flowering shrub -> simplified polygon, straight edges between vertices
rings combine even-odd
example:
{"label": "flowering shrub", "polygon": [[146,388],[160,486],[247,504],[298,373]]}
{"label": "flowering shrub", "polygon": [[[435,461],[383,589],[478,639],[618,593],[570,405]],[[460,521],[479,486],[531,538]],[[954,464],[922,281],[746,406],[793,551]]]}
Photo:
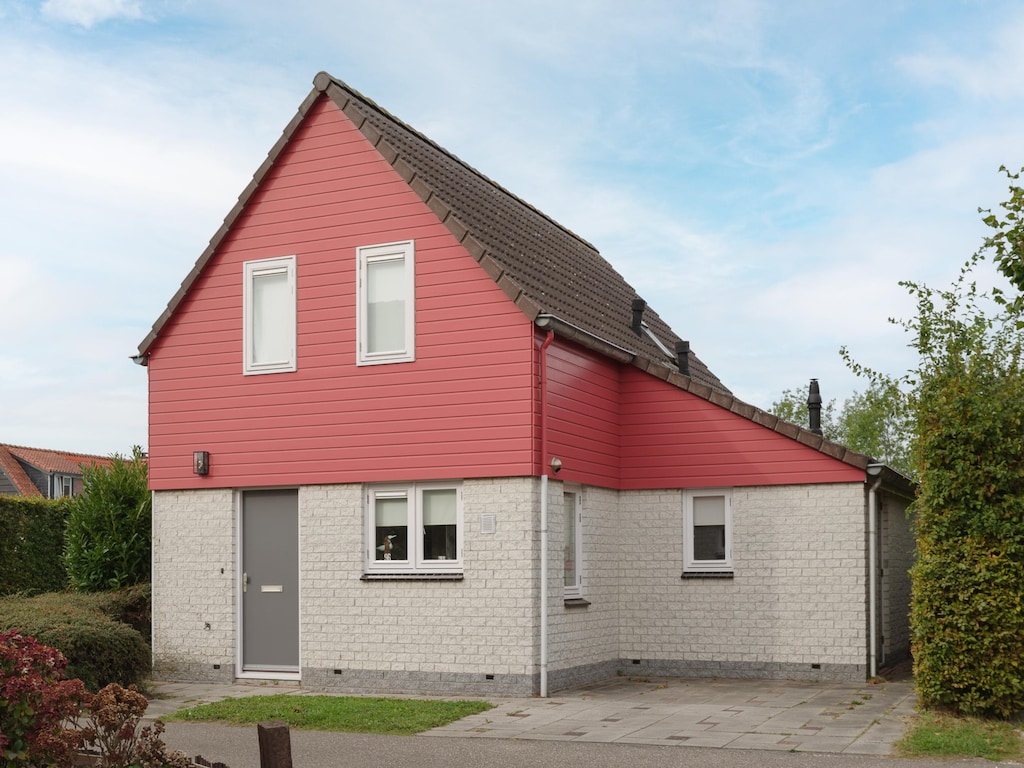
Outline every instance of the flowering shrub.
{"label": "flowering shrub", "polygon": [[65,727],[65,722],[77,714],[85,693],[82,681],[63,679],[67,663],[61,653],[15,631],[0,632],[0,766],[53,765],[68,765],[81,742],[80,732]]}
{"label": "flowering shrub", "polygon": [[190,768],[192,762],[181,752],[167,750],[161,736],[165,726],[159,721],[140,729],[139,725],[148,705],[146,698],[132,685],[126,689],[116,684],[110,684],[95,694],[85,694],[86,725],[80,731],[84,744],[99,753],[101,768],[126,768],[130,766],[142,768]]}
{"label": "flowering shrub", "polygon": [[[127,689],[112,683],[95,694],[88,693],[79,679],[65,680],[67,661],[60,652],[16,631],[0,632],[0,768],[21,768],[29,766],[72,766],[79,750],[87,748],[99,754],[102,768],[189,768],[193,765],[182,752],[168,751],[161,737],[165,726],[159,721],[140,729],[139,725],[149,703],[133,684]],[[85,719],[84,727],[79,726],[79,719]]]}

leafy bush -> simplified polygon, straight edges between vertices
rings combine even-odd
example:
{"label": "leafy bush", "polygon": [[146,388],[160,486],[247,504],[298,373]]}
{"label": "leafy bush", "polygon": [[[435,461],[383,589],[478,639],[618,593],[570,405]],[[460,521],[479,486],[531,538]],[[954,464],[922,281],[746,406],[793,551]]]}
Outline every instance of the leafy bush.
{"label": "leafy bush", "polygon": [[[918,689],[925,706],[947,707],[969,715],[1009,716],[1024,708],[1024,581],[1019,577],[1024,567],[1024,475],[1020,463],[1024,454],[1024,376],[1017,339],[1010,338],[982,343],[977,339],[957,357],[933,369],[919,396],[917,449],[922,478],[916,507],[917,515],[918,560],[912,571],[913,591],[911,620]],[[960,333],[961,344],[969,340],[970,334]]]}
{"label": "leafy bush", "polygon": [[64,589],[67,585],[67,577],[62,558],[67,507],[66,499],[54,500],[12,496],[0,496],[0,595],[31,591],[41,592]]}
{"label": "leafy bush", "polygon": [[66,541],[64,556],[69,582],[74,588],[84,591],[100,591],[149,582],[151,566],[151,498],[148,488],[148,468],[140,447],[134,447],[131,460],[115,454],[110,467],[92,466],[83,469],[83,492],[72,500],[67,522]]}
{"label": "leafy bush", "polygon": [[989,543],[974,536],[945,541],[924,542],[912,572],[915,590],[912,603],[916,688],[924,705],[971,714],[1010,716],[1024,703],[1024,591],[1020,577],[1023,560],[1020,543]]}
{"label": "leafy bush", "polygon": [[182,753],[177,751],[169,752],[161,737],[165,725],[157,720],[152,726],[138,727],[148,706],[146,698],[132,685],[127,689],[112,683],[95,694],[85,694],[85,706],[87,721],[80,733],[85,746],[98,754],[102,768],[127,768],[134,766],[169,768],[191,768],[192,762]]}
{"label": "leafy bush", "polygon": [[[1000,287],[979,288],[973,272],[986,258],[1024,291],[1024,189],[1011,183],[1011,199],[982,220],[995,231],[965,264],[951,287],[942,291],[909,280],[901,283],[916,301],[917,316],[895,322],[909,333],[919,362],[897,380],[849,361],[853,370],[896,392],[906,389],[907,413],[912,414],[913,439],[911,458],[920,485],[912,510],[916,520],[917,560],[912,570],[911,641],[917,686],[923,705],[970,715],[1006,717],[1024,711],[1024,538],[1024,296],[1010,297]],[[1006,174],[1015,182],[1020,174]]]}
{"label": "leafy bush", "polygon": [[67,659],[68,676],[80,678],[89,690],[96,690],[113,681],[125,686],[142,681],[148,673],[150,665],[149,646],[137,630],[112,617],[125,597],[99,594],[51,593],[34,597],[10,597],[0,600],[0,629],[15,629],[61,651]]}
{"label": "leafy bush", "polygon": [[65,679],[66,660],[59,652],[17,632],[0,632],[0,759],[5,766],[68,764],[81,741],[80,734],[62,727],[66,720],[76,715],[84,694],[81,681]]}
{"label": "leafy bush", "polygon": [[96,608],[114,620],[124,623],[136,630],[147,642],[151,635],[151,587],[150,583],[145,583],[126,588],[108,592],[93,593]]}

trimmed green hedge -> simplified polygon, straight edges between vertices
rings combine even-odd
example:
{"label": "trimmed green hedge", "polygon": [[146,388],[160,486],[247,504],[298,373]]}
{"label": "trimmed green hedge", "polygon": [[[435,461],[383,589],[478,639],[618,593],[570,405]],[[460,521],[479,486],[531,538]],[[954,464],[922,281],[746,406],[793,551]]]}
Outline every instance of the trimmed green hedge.
{"label": "trimmed green hedge", "polygon": [[916,685],[921,701],[927,707],[949,708],[966,715],[1009,717],[1024,711],[1024,432],[1024,340],[1013,324],[993,340],[987,324],[977,323],[949,335],[918,390],[916,451],[921,479],[915,510],[918,558],[911,572],[913,590],[911,623]]}
{"label": "trimmed green hedge", "polygon": [[913,599],[915,642],[915,676],[918,695],[927,706],[977,715],[1011,716],[1019,711],[1024,698],[1024,585],[1020,576],[1024,553],[1019,542],[987,542],[980,537],[966,536],[952,541],[927,541],[913,571],[915,589]]}
{"label": "trimmed green hedge", "polygon": [[44,644],[60,650],[68,660],[67,677],[81,679],[87,688],[94,691],[115,682],[123,686],[142,682],[150,671],[150,652],[148,644],[139,631],[122,620],[128,619],[144,630],[148,622],[148,584],[134,589],[110,593],[77,594],[73,593],[51,593],[32,597],[12,596],[0,600],[0,630],[16,629]]}
{"label": "trimmed green hedge", "polygon": [[20,592],[45,592],[65,589],[67,582],[67,576],[63,560],[64,538],[68,508],[65,500],[49,500],[40,498],[0,495],[0,595],[8,595]]}

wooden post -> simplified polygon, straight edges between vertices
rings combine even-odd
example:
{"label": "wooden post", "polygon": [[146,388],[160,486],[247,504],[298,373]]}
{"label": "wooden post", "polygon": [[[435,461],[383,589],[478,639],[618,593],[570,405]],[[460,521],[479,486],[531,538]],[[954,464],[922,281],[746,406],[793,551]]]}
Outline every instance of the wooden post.
{"label": "wooden post", "polygon": [[293,768],[292,763],[289,728],[286,723],[278,721],[264,723],[259,723],[257,727],[258,733],[261,768]]}

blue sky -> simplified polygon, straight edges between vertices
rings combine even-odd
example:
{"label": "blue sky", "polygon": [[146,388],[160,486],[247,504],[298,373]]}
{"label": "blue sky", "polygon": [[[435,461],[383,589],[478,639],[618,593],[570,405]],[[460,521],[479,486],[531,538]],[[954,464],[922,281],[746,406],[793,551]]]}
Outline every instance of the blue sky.
{"label": "blue sky", "polygon": [[985,235],[977,209],[999,205],[1008,188],[997,168],[1024,166],[1024,8],[1018,2],[898,2],[520,0],[502,3],[479,0],[290,0],[4,0],[0,5],[0,367],[0,442],[108,454],[146,445],[146,372],[129,360],[323,69],[335,75],[594,244],[739,397],[761,407],[817,376],[825,397],[843,399],[866,385],[847,371],[837,351],[845,343],[859,361],[894,374],[913,364],[906,338],[887,318],[913,313],[900,279],[946,285]]}

